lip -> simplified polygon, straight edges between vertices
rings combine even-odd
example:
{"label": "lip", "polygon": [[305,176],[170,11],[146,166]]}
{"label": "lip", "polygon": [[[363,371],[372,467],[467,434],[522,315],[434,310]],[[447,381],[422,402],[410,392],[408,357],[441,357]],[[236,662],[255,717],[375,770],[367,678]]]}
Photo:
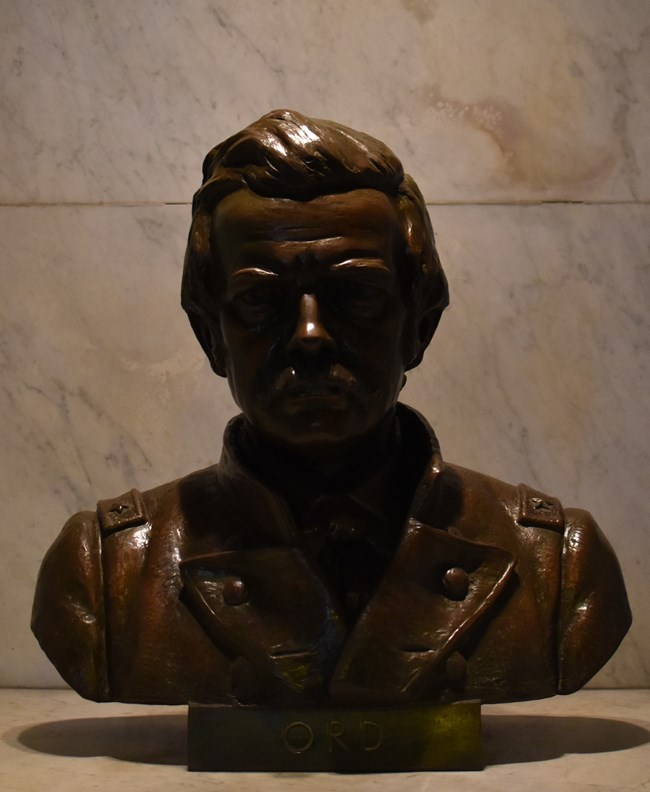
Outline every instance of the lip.
{"label": "lip", "polygon": [[311,380],[307,379],[296,379],[284,385],[279,391],[287,397],[314,396],[323,396],[340,394],[348,390],[339,383],[333,382],[329,379],[324,378]]}
{"label": "lip", "polygon": [[304,394],[311,395],[338,393],[354,390],[357,386],[357,381],[353,374],[340,364],[334,364],[326,369],[309,372],[300,372],[292,365],[285,367],[274,380],[271,391],[276,395],[287,397]]}
{"label": "lip", "polygon": [[302,412],[307,412],[323,410],[334,411],[340,411],[345,409],[348,404],[348,398],[346,393],[339,389],[310,389],[306,390],[296,390],[286,395],[285,404],[285,409],[288,414],[296,414]]}

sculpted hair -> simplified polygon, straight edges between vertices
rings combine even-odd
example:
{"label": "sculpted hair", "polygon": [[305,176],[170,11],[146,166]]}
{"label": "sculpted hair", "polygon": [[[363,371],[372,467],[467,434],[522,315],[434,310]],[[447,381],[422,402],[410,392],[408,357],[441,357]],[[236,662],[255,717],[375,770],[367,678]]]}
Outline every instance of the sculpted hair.
{"label": "sculpted hair", "polygon": [[442,312],[449,302],[447,282],[436,249],[433,231],[423,197],[413,179],[403,171],[402,163],[387,146],[370,136],[330,121],[309,118],[291,110],[279,110],[268,114],[213,148],[204,159],[202,186],[193,197],[191,225],[186,252],[181,291],[181,302],[199,341],[211,360],[211,327],[218,323],[221,300],[221,284],[218,261],[218,245],[211,239],[212,215],[220,200],[236,190],[246,188],[261,196],[308,201],[317,196],[367,188],[379,190],[395,201],[401,221],[405,248],[396,263],[416,343],[408,369],[418,364],[436,328]]}

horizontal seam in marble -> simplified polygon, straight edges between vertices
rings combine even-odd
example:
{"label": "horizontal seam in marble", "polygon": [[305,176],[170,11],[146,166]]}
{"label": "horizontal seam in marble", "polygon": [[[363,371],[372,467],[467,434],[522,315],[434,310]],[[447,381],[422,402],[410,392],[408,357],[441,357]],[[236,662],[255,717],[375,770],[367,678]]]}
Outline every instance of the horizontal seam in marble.
{"label": "horizontal seam in marble", "polygon": [[[650,205],[650,200],[594,201],[555,199],[541,201],[537,200],[505,201],[426,201],[426,205],[439,207],[452,206],[492,206],[496,207],[529,206],[562,205],[603,206],[627,206]],[[190,201],[162,201],[140,202],[117,201],[113,202],[92,202],[72,201],[70,202],[0,202],[0,208],[18,208],[87,207],[91,208],[120,207],[141,207],[192,206]]]}
{"label": "horizontal seam in marble", "polygon": [[94,207],[98,208],[111,207],[140,207],[191,206],[191,201],[162,201],[140,202],[136,201],[94,202],[72,201],[68,202],[18,202],[14,203],[6,202],[0,202],[0,208],[22,208],[41,207],[45,208],[58,207]]}

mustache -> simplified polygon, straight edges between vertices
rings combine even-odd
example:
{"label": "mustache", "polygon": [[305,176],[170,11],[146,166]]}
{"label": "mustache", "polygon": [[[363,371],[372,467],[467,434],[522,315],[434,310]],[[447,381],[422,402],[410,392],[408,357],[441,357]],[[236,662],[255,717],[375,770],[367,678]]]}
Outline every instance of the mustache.
{"label": "mustache", "polygon": [[320,367],[312,369],[291,365],[284,367],[273,381],[267,394],[260,400],[267,404],[279,398],[287,398],[300,395],[319,395],[325,393],[354,393],[358,388],[358,382],[356,377],[346,368],[337,362],[325,368]]}

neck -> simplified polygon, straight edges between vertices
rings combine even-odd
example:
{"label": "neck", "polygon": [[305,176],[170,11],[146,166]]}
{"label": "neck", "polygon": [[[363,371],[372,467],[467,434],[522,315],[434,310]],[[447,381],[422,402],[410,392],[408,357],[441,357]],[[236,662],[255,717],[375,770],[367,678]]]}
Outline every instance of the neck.
{"label": "neck", "polygon": [[252,425],[246,423],[243,441],[243,450],[249,464],[265,478],[277,483],[283,480],[291,480],[294,486],[304,484],[312,488],[335,488],[365,476],[373,470],[385,464],[387,459],[396,455],[399,431],[394,407],[366,434],[343,442],[315,447],[292,447],[287,444],[280,444],[256,431]]}

